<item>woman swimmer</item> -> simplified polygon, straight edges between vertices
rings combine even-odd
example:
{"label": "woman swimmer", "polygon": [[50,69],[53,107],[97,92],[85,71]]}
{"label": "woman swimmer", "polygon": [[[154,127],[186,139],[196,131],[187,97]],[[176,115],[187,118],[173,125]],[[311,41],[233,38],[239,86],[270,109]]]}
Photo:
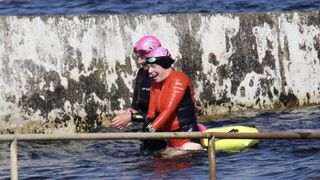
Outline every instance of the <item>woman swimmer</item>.
{"label": "woman swimmer", "polygon": [[[146,59],[146,64],[148,64],[148,69],[149,75],[152,79],[150,94],[150,99],[148,113],[146,119],[148,122],[147,130],[150,132],[188,132],[199,131],[197,124],[197,120],[193,87],[191,81],[185,73],[174,70],[171,66],[174,62],[169,51],[165,48],[159,47],[147,54]],[[167,139],[168,147],[163,153],[164,155],[169,154],[178,155],[182,153],[186,150],[203,150],[199,139]],[[172,149],[178,150],[173,153]]]}

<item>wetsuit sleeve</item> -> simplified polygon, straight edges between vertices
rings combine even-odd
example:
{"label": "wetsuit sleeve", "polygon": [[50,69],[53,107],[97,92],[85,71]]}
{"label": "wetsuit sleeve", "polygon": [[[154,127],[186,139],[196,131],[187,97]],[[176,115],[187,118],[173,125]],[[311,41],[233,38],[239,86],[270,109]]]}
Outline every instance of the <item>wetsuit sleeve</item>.
{"label": "wetsuit sleeve", "polygon": [[160,129],[176,111],[178,106],[182,100],[186,91],[188,84],[190,80],[187,77],[179,75],[181,76],[176,76],[174,80],[167,85],[169,86],[164,88],[169,88],[165,91],[170,93],[164,95],[168,97],[167,105],[165,109],[160,113],[152,124],[156,130]]}
{"label": "wetsuit sleeve", "polygon": [[156,111],[155,107],[156,109],[155,104],[155,92],[154,94],[155,89],[154,89],[151,84],[150,94],[150,98],[149,103],[148,113],[146,117],[146,120],[155,118],[156,114],[155,111]]}
{"label": "wetsuit sleeve", "polygon": [[132,108],[136,110],[138,109],[138,86],[139,82],[140,70],[139,70],[135,79],[135,84],[134,89],[132,102],[131,104],[131,108]]}

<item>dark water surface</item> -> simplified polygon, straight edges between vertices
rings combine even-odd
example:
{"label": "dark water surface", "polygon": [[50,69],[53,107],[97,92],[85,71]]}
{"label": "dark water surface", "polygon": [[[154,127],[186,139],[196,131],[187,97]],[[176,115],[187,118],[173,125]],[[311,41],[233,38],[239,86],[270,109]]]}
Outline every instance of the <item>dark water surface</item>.
{"label": "dark water surface", "polygon": [[[18,142],[19,179],[209,179],[208,169],[209,165],[206,151],[180,158],[172,159],[163,159],[142,154],[139,150],[140,141],[123,141],[91,141],[39,142]],[[240,152],[234,153],[219,152],[216,157],[217,163],[217,175],[218,179],[231,180],[235,179],[240,180],[271,180],[295,179],[300,180],[304,179],[313,180],[320,179],[320,140],[261,140],[257,147]],[[204,123],[209,127],[218,127],[228,125],[254,125],[261,131],[269,132],[282,131],[298,131],[311,132],[320,131],[320,107],[314,107],[310,108],[295,110],[288,112],[265,113],[261,114],[251,115],[242,118],[211,121]],[[0,179],[9,179],[10,175],[9,162],[10,156],[9,147],[9,143],[0,143]]]}
{"label": "dark water surface", "polygon": [[[209,179],[207,151],[176,159],[163,159],[144,155],[139,152],[140,141],[71,141],[57,142],[18,142],[19,179],[157,179]],[[295,11],[320,11],[320,0],[210,0],[110,0],[106,1],[98,0],[0,0],[0,15],[57,15],[121,13],[167,13],[200,12],[220,13],[231,12],[272,12]],[[320,179],[320,140],[262,140],[257,147],[239,153],[217,153],[217,173],[218,179],[229,180],[235,179],[240,180],[263,180],[304,179],[313,180]],[[205,124],[210,127],[217,127],[234,124],[241,125],[254,125],[261,131],[271,132],[276,131],[320,131],[320,107],[296,110],[288,112],[268,113],[252,115],[248,117],[235,120],[228,119],[219,121],[210,121]],[[9,143],[0,143],[0,179],[10,179],[10,161]]]}
{"label": "dark water surface", "polygon": [[118,14],[133,13],[188,13],[192,12],[210,13],[239,12],[271,12],[278,11],[276,12],[291,11],[319,11],[320,7],[320,0],[55,0],[0,0],[0,15],[59,15],[82,14],[97,14],[114,13]]}

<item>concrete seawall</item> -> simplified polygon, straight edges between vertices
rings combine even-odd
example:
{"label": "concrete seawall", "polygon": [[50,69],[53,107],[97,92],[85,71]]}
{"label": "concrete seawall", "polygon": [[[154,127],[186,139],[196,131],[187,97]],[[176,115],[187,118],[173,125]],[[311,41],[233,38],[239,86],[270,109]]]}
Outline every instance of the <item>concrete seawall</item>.
{"label": "concrete seawall", "polygon": [[14,132],[14,128],[25,126],[27,122],[37,122],[42,128],[35,128],[29,132],[41,132],[63,131],[78,132],[89,131],[101,125],[103,119],[130,105],[133,82],[138,67],[132,56],[133,45],[143,34],[155,34],[162,42],[163,46],[168,48],[176,61],[175,67],[186,72],[192,80],[195,88],[197,104],[201,114],[216,115],[249,110],[270,110],[314,104],[320,103],[320,12],[315,12],[303,13],[212,14],[141,15],[66,16],[16,17],[0,17],[0,126],[8,132]]}

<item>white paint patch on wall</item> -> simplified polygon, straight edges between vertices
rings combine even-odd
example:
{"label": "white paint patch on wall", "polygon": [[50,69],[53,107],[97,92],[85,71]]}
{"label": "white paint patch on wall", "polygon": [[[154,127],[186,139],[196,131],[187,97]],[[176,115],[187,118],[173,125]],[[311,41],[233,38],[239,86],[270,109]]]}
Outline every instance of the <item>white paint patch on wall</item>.
{"label": "white paint patch on wall", "polygon": [[[276,88],[279,92],[281,89],[281,77],[279,59],[279,53],[278,48],[279,46],[278,41],[278,37],[277,28],[275,25],[272,29],[269,24],[265,23],[264,22],[263,26],[257,26],[252,28],[253,33],[255,36],[257,47],[258,57],[259,63],[263,65],[264,71],[262,75],[256,74],[254,77],[253,75],[247,76],[243,83],[240,85],[246,87],[246,92],[248,91],[248,95],[251,99],[243,100],[239,99],[240,102],[254,103],[258,97],[271,107],[274,102],[273,99],[261,95],[261,92],[259,96],[256,95],[258,88],[265,91],[264,87],[259,86],[261,85],[260,79],[264,79],[273,83],[270,89],[273,94],[273,89]],[[268,50],[274,58],[274,64],[262,64],[264,59],[266,58],[267,52]],[[237,94],[241,97],[238,89]],[[252,79],[251,83],[253,86],[249,84]],[[260,106],[256,108],[261,108]],[[269,66],[272,65],[272,67]]]}
{"label": "white paint patch on wall", "polygon": [[108,64],[110,64],[112,69],[116,68],[115,67],[115,63],[117,62],[121,64],[125,64],[125,55],[126,55],[125,51],[125,47],[124,47],[127,42],[124,42],[122,35],[121,30],[123,27],[120,25],[119,18],[112,16],[107,19],[104,25],[102,25],[103,29],[100,31],[105,31],[106,36],[104,41],[105,47],[106,57],[108,57]]}
{"label": "white paint patch on wall", "polygon": [[[96,38],[96,30],[95,19],[91,18],[89,18],[85,20],[81,20],[77,17],[74,17],[72,23],[68,22],[70,20],[66,19],[63,19],[61,23],[64,24],[64,23],[68,23],[68,28],[66,28],[66,30],[70,28],[71,32],[69,37],[66,37],[69,44],[68,45],[72,47],[75,50],[79,50],[80,53],[81,51],[81,62],[84,66],[85,71],[79,72],[80,74],[84,75],[92,73],[88,70],[88,69],[91,63],[94,56],[92,51],[96,46],[95,42]],[[72,55],[74,59],[75,59],[79,58],[76,53]],[[80,31],[75,31],[78,29]],[[63,22],[63,21],[67,21],[67,22]]]}
{"label": "white paint patch on wall", "polygon": [[[232,43],[225,41],[227,40],[226,35],[229,40],[238,33],[239,29],[239,18],[237,17],[234,18],[226,15],[217,15],[215,16],[210,16],[202,17],[201,20],[202,20],[200,30],[196,35],[201,42],[203,51],[202,60],[203,73],[207,74],[206,78],[212,83],[218,84],[217,66],[214,65],[208,61],[211,52],[216,56],[219,65],[228,64],[228,58],[234,53]],[[226,91],[230,94],[231,88],[231,84],[230,80],[224,79],[222,84],[217,85],[213,90],[216,94],[217,98],[220,99]],[[196,98],[199,98],[200,94],[210,87],[203,87],[201,81],[197,81],[197,87],[198,87],[195,91]],[[227,51],[227,43],[231,44]]]}
{"label": "white paint patch on wall", "polygon": [[[14,36],[12,36],[11,42],[12,52],[10,58],[13,61],[10,63],[18,63],[15,61],[23,61],[27,59],[33,60],[36,63],[45,67],[47,71],[54,70],[54,71],[61,70],[61,61],[59,61],[63,55],[63,50],[60,39],[55,31],[43,21],[41,18],[37,17],[33,19],[23,18],[17,18],[13,17],[10,24],[11,28],[14,32]],[[52,22],[52,20],[48,19],[48,23]]]}
{"label": "white paint patch on wall", "polygon": [[314,46],[314,38],[320,36],[320,32],[319,28],[312,26],[308,26],[301,23],[301,18],[298,13],[294,13],[292,19],[290,20],[284,15],[280,16],[281,27],[282,39],[281,39],[283,48],[285,45],[285,37],[287,40],[287,44],[289,51],[289,55],[288,59],[284,62],[284,70],[287,81],[287,87],[286,85],[287,92],[292,92],[297,96],[299,100],[299,104],[302,105],[307,103],[307,92],[311,97],[309,102],[315,103],[319,103],[320,96],[318,92],[320,85],[320,67],[319,60],[317,57],[317,52]]}
{"label": "white paint patch on wall", "polygon": [[[276,28],[275,26],[273,30],[271,27],[271,26],[266,23],[264,23],[263,26],[257,26],[252,29],[254,35],[256,40],[258,53],[259,62],[261,63],[263,58],[265,57],[265,54],[267,50],[271,50],[273,56],[278,60],[278,50],[277,52],[278,44],[277,40],[278,36]],[[276,63],[276,66],[279,73],[279,65],[280,64]],[[268,44],[268,41],[272,43],[271,44],[272,47],[270,48]]]}
{"label": "white paint patch on wall", "polygon": [[[234,98],[235,101],[239,103],[242,102],[246,102],[246,105],[250,106],[254,106],[257,96],[257,89],[259,86],[259,82],[263,75],[259,75],[254,72],[250,72],[252,73],[247,74],[245,78],[241,83],[239,86],[239,87],[245,87],[244,93],[239,90],[238,89],[237,94]],[[244,95],[244,96],[242,95],[243,93]],[[238,88],[240,89],[242,88]]]}
{"label": "white paint patch on wall", "polygon": [[[20,95],[27,93],[31,90],[29,85],[28,78],[37,78],[39,72],[34,72],[30,71],[32,68],[30,64],[27,64],[27,61],[32,61],[36,65],[44,67],[46,71],[57,71],[61,70],[61,61],[59,61],[62,56],[62,47],[59,38],[56,33],[39,17],[31,18],[8,17],[7,22],[10,22],[6,28],[10,30],[2,32],[7,33],[5,45],[0,50],[6,53],[1,53],[1,61],[0,66],[2,70],[6,70],[6,74],[1,74],[1,89],[3,89],[1,97],[1,102],[2,109],[0,113],[0,117],[6,117],[9,119],[15,119],[16,124],[20,124],[26,119],[42,119],[38,110],[34,110],[32,117],[21,112],[16,101],[22,96]],[[32,87],[35,89],[43,88],[44,81],[41,80],[38,87]],[[5,101],[4,97],[10,97],[15,100],[10,101]],[[51,21],[49,17],[48,22]]]}

